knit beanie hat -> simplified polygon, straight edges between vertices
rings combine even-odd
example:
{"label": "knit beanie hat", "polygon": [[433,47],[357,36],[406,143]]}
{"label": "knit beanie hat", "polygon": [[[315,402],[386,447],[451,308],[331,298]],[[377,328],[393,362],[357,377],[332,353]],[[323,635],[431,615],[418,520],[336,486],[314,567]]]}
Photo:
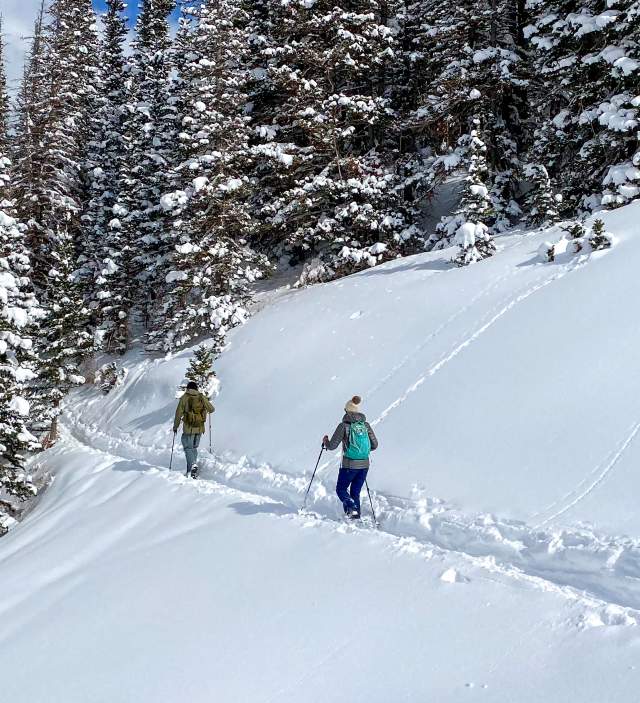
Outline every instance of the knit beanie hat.
{"label": "knit beanie hat", "polygon": [[360,404],[362,400],[360,396],[355,395],[346,403],[345,408],[346,413],[360,413]]}

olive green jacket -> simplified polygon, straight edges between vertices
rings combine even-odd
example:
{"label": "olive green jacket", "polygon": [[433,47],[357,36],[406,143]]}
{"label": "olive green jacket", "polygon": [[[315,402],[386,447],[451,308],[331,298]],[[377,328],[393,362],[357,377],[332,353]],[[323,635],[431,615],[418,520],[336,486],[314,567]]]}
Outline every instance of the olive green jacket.
{"label": "olive green jacket", "polygon": [[212,413],[216,410],[207,397],[195,390],[191,389],[187,389],[183,396],[181,397],[176,410],[173,429],[176,433],[184,418],[183,430],[183,434],[202,434],[206,431],[204,423],[195,426],[191,426],[186,423],[186,414],[188,407],[188,403],[193,402],[189,399],[201,398],[207,413]]}

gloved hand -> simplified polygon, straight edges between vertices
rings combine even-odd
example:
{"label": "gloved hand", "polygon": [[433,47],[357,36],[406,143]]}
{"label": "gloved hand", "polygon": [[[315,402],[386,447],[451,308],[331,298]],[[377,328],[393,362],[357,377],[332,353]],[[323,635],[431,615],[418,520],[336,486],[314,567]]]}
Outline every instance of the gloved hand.
{"label": "gloved hand", "polygon": [[322,442],[322,446],[325,450],[327,448],[329,443],[329,439],[328,435],[325,435],[323,438]]}

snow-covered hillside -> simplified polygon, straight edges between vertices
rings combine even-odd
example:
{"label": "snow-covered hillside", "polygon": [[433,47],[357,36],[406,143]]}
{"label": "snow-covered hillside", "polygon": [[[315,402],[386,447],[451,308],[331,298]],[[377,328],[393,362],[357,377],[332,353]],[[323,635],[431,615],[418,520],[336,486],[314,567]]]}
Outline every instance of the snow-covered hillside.
{"label": "snow-covered hillside", "polygon": [[[619,241],[611,251],[541,263],[536,251],[553,232],[516,233],[498,240],[500,253],[463,271],[451,268],[448,251],[407,258],[331,284],[281,294],[234,334],[216,368],[222,384],[214,422],[214,456],[205,455],[202,481],[185,480],[180,449],[168,473],[176,392],[190,354],[154,361],[131,353],[126,382],[106,397],[86,389],[73,394],[66,405],[61,443],[37,459],[55,470],[56,479],[32,514],[0,542],[0,670],[4,698],[11,703],[314,701],[464,701],[575,703],[631,702],[637,699],[640,608],[640,477],[640,376],[637,363],[640,324],[635,308],[640,295],[640,202],[602,216]],[[308,504],[314,516],[297,512],[324,434],[334,430],[346,398],[358,392],[380,441],[369,477],[381,529],[344,525],[333,492],[338,456],[325,456]]]}

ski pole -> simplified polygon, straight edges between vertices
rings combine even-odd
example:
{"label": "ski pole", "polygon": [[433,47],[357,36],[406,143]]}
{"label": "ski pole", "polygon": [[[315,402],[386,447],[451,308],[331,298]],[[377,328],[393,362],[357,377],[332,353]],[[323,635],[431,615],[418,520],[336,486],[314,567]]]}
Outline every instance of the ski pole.
{"label": "ski pole", "polygon": [[371,507],[373,517],[374,521],[374,524],[378,525],[378,524],[374,508],[370,491],[367,480],[365,478],[365,483]]}
{"label": "ski pole", "polygon": [[173,437],[171,452],[170,463],[169,467],[169,471],[171,471],[172,466],[172,462],[174,450],[174,446],[175,442],[176,433],[174,430]]}
{"label": "ski pole", "polygon": [[309,485],[306,492],[302,508],[303,510],[305,509],[308,496],[309,492],[317,471],[320,461],[323,452],[324,452],[325,448],[326,447],[322,446],[321,450],[310,481]]}

